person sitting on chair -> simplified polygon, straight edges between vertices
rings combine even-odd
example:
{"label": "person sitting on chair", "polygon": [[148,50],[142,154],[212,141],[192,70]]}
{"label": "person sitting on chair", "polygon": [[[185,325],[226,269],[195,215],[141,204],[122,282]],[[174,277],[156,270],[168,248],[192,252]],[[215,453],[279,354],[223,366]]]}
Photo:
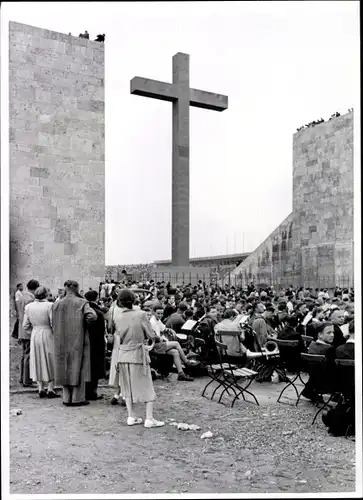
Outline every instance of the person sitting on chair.
{"label": "person sitting on chair", "polygon": [[191,381],[194,379],[183,372],[182,361],[187,366],[195,365],[195,361],[188,360],[178,341],[170,341],[162,335],[166,332],[167,328],[162,323],[160,319],[163,314],[163,310],[159,307],[156,306],[151,315],[150,321],[155,334],[156,334],[154,347],[152,353],[159,355],[163,355],[167,354],[173,357],[175,367],[177,368],[179,381]]}
{"label": "person sitting on chair", "polygon": [[169,328],[173,330],[177,333],[182,333],[181,331],[184,324],[186,320],[185,313],[187,311],[188,307],[185,303],[180,303],[177,312],[171,314],[167,320],[165,324],[167,328]]}
{"label": "person sitting on chair", "polygon": [[303,340],[300,334],[296,330],[298,323],[298,319],[294,316],[288,316],[285,320],[285,326],[279,331],[277,335],[277,339],[284,340],[298,340],[299,342],[300,352],[304,352],[305,348]]}
{"label": "person sitting on chair", "polygon": [[[335,349],[332,344],[334,339],[334,328],[332,323],[321,323],[317,330],[318,334],[318,339],[310,344],[308,351],[309,354],[324,355],[327,361],[327,368],[325,374],[321,374],[329,379],[333,380],[333,376],[335,353]],[[315,387],[316,383],[316,379],[314,376],[310,376],[302,393],[303,396],[315,403],[322,399],[316,392]]]}
{"label": "person sitting on chair", "polygon": [[341,309],[337,308],[332,311],[332,312],[330,316],[330,320],[333,325],[334,329],[333,331],[334,335],[332,343],[335,348],[339,347],[341,345],[345,344],[346,340],[344,336],[342,329],[341,331],[341,327],[345,322],[345,318],[344,311]]}
{"label": "person sitting on chair", "polygon": [[[252,352],[243,345],[244,335],[239,326],[233,321],[238,314],[232,309],[226,309],[223,315],[223,320],[215,326],[214,330],[217,337],[221,338],[221,342],[227,346],[227,357],[234,358],[234,362],[245,365],[249,359],[261,358],[276,353],[270,353]],[[223,332],[234,332],[238,332],[239,336],[233,336],[223,335]]]}
{"label": "person sitting on chair", "polygon": [[350,359],[354,360],[355,358],[355,350],[354,329],[354,320],[349,322],[349,338],[346,342],[346,343],[336,348],[336,359]]}

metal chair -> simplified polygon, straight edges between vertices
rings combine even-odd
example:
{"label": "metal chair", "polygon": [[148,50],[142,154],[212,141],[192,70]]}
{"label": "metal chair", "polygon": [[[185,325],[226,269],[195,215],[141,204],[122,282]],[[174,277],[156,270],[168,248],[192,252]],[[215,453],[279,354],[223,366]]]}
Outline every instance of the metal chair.
{"label": "metal chair", "polygon": [[[299,398],[299,392],[295,384],[298,378],[305,387],[305,384],[301,377],[301,362],[299,340],[288,340],[274,339],[279,349],[280,357],[275,368],[278,373],[281,372],[283,377],[287,383],[280,393],[277,402],[279,403],[282,396],[288,387],[292,386],[296,393],[297,398]],[[296,371],[292,377],[287,376],[287,369],[293,361],[297,364],[295,364]]]}
{"label": "metal chair", "polygon": [[335,385],[336,391],[343,395],[345,400],[350,402],[354,399],[355,395],[355,363],[354,359],[341,359],[337,358],[335,361],[336,370],[335,377]]}
{"label": "metal chair", "polygon": [[[224,366],[223,371],[224,381],[228,383],[223,384],[224,388],[219,398],[218,402],[221,404],[224,393],[231,389],[236,394],[231,405],[232,409],[239,396],[242,396],[243,400],[246,401],[245,394],[248,394],[253,397],[257,405],[259,405],[258,401],[255,395],[251,392],[248,389],[257,374],[257,372],[248,368],[235,366],[238,364],[238,360],[233,357],[227,355],[228,347],[227,345],[215,339],[216,346],[220,356],[221,364]],[[224,336],[226,335],[232,337],[239,337],[239,332],[220,332]],[[238,381],[242,379],[248,380],[247,385],[241,386]]]}
{"label": "metal chair", "polygon": [[[202,392],[202,397],[206,397],[205,395],[208,387],[212,385],[215,381],[217,384],[210,398],[212,401],[218,389],[223,386],[227,391],[230,396],[230,393],[228,392],[228,386],[229,384],[228,379],[224,372],[224,370],[230,367],[230,365],[226,363],[223,363],[221,358],[220,353],[217,348],[215,338],[211,341],[213,342],[218,358],[218,362],[216,363],[211,362],[206,365],[208,375],[211,379],[205,386]],[[236,394],[235,390],[234,392],[235,396]]]}
{"label": "metal chair", "polygon": [[[329,377],[327,366],[327,361],[325,356],[321,355],[302,353],[301,356],[302,360],[306,367],[306,370],[310,377],[314,377],[315,381],[314,389],[318,395],[322,396],[327,393],[329,396],[328,400],[324,402],[320,409],[316,413],[313,419],[312,424],[314,424],[318,416],[323,410],[323,409],[328,407],[334,395],[341,394],[334,389],[331,379],[331,373]],[[300,400],[302,394],[301,390],[296,403],[296,407]]]}

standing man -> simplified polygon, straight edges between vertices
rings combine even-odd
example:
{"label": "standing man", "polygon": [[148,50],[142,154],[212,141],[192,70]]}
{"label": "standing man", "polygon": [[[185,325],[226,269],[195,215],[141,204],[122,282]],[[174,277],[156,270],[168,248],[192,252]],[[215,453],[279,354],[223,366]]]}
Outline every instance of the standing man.
{"label": "standing man", "polygon": [[18,312],[17,303],[22,300],[23,296],[23,286],[20,282],[16,287],[17,289],[13,298],[14,300],[14,304],[16,315],[16,321],[13,328],[12,337],[16,339],[18,339],[19,331],[19,316]]}
{"label": "standing man", "polygon": [[19,332],[18,337],[18,341],[22,348],[22,355],[20,365],[20,383],[25,387],[32,387],[33,383],[30,377],[30,367],[29,363],[30,359],[30,344],[31,332],[24,330],[23,326],[25,306],[35,300],[34,292],[39,286],[39,281],[32,279],[27,284],[27,291],[22,292],[21,297],[19,294],[16,303],[17,312],[19,324],[18,329]]}
{"label": "standing man", "polygon": [[105,378],[105,338],[106,332],[104,315],[100,307],[97,303],[98,294],[95,290],[90,290],[84,295],[91,308],[97,313],[97,320],[88,325],[88,330],[90,342],[91,381],[86,383],[86,398],[88,401],[102,399],[103,396],[97,396],[97,388],[99,379]]}
{"label": "standing man", "polygon": [[90,403],[86,399],[86,382],[91,381],[90,364],[90,344],[88,332],[86,331],[85,323],[89,324],[97,321],[97,314],[90,306],[88,302],[79,295],[79,284],[75,281],[69,280],[64,284],[65,292],[65,297],[54,303],[53,308],[54,353],[55,371],[55,385],[63,385],[63,404],[67,406],[82,406]]}

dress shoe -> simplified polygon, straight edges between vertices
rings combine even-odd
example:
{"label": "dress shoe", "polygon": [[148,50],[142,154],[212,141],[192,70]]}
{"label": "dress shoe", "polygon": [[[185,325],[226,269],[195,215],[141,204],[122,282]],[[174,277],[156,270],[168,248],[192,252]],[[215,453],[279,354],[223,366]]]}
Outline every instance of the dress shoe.
{"label": "dress shoe", "polygon": [[85,398],[89,401],[94,401],[103,399],[103,395],[100,395],[94,394],[87,397]]}
{"label": "dress shoe", "polygon": [[111,405],[117,405],[118,403],[118,399],[116,397],[112,397],[112,398],[110,402]]}
{"label": "dress shoe", "polygon": [[46,398],[47,396],[47,391],[43,390],[41,391],[39,391],[39,397],[42,398]]}
{"label": "dress shoe", "polygon": [[48,391],[47,396],[50,399],[62,397],[54,391]]}
{"label": "dress shoe", "polygon": [[69,407],[77,407],[84,406],[89,404],[89,401],[84,401],[80,402],[64,403],[62,404]]}

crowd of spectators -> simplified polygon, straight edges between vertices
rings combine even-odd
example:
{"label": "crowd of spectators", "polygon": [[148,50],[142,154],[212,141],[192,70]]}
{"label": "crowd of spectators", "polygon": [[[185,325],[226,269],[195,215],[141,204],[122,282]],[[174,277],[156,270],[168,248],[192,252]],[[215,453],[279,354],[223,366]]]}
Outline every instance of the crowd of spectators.
{"label": "crowd of spectators", "polygon": [[[301,130],[316,126],[317,125],[325,122],[326,121],[322,118],[313,121],[300,127],[301,128],[297,128],[297,132],[301,131]],[[341,116],[339,112],[336,112],[330,116],[329,121],[340,116]],[[354,110],[351,108],[347,111],[350,112]]]}
{"label": "crowd of spectators", "polygon": [[[105,34],[98,34],[94,41],[100,42],[104,42],[105,40]],[[89,33],[86,29],[85,32],[78,35],[79,38],[89,39],[90,38]],[[72,36],[70,31],[68,35],[71,36]]]}
{"label": "crowd of spectators", "polygon": [[[252,282],[246,287],[212,284],[200,281],[196,284],[173,285],[169,282],[142,281],[138,282],[131,280],[125,268],[118,283],[110,279],[100,283],[98,291],[78,292],[87,299],[92,293],[92,302],[105,317],[105,339],[110,355],[113,348],[110,338],[112,312],[122,289],[131,289],[137,297],[132,307],[145,311],[156,336],[155,348],[150,353],[159,361],[152,367],[155,378],[169,372],[172,366],[178,373],[178,380],[185,381],[193,380],[188,370],[206,367],[219,359],[215,346],[216,335],[223,336],[223,332],[234,330],[240,332],[240,339],[227,345],[228,355],[245,364],[252,363],[258,374],[255,380],[259,382],[271,382],[276,375],[274,361],[267,356],[267,346],[270,341],[298,340],[300,353],[319,354],[325,356],[328,367],[332,368],[336,359],[354,359],[354,289],[336,287],[332,290],[307,287],[296,288],[291,286],[277,292],[272,285],[266,288],[256,287]],[[321,400],[314,377],[310,376],[301,395],[316,404]],[[14,301],[24,300],[24,291],[19,283]],[[59,290],[58,296],[51,296],[48,290],[47,301],[52,302],[61,299],[64,291]],[[285,378],[279,374],[277,382],[286,382]],[[291,371],[295,372],[294,361],[291,358]],[[192,326],[188,331],[184,328],[188,321]],[[21,311],[18,306],[20,325],[22,320]],[[305,338],[310,338],[310,344],[306,345]],[[197,339],[202,342],[197,350]],[[117,403],[118,394],[112,400]],[[165,371],[165,364],[169,366]]]}

